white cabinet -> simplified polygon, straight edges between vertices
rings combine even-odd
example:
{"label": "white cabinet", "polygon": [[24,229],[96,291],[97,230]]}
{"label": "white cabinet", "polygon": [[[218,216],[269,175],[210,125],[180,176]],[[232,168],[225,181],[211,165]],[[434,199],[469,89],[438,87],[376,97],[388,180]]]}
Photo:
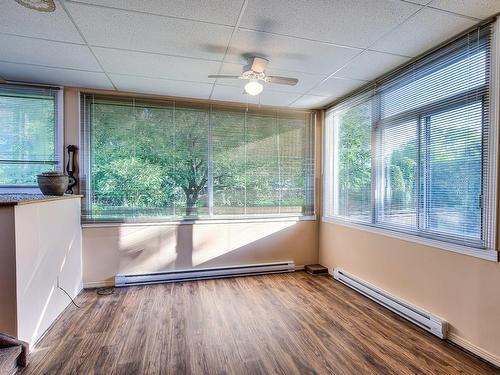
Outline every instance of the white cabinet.
{"label": "white cabinet", "polygon": [[74,299],[82,289],[80,197],[65,197],[60,199],[45,201],[20,202],[13,205],[4,205],[0,207],[0,331],[14,336],[33,345],[45,332],[71,302],[70,298],[64,293],[62,288]]}

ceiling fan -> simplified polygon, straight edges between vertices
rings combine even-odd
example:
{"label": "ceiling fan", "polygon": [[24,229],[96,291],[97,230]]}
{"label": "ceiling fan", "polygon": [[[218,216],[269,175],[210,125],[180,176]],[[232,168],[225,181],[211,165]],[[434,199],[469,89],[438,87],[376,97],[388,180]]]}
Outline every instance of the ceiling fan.
{"label": "ceiling fan", "polygon": [[240,79],[249,81],[247,82],[244,88],[246,93],[253,96],[259,95],[264,90],[261,81],[273,84],[279,84],[295,86],[298,82],[298,79],[294,78],[275,76],[267,76],[264,72],[269,61],[264,58],[255,56],[248,58],[248,64],[245,66],[241,75],[209,75],[208,78],[225,79]]}

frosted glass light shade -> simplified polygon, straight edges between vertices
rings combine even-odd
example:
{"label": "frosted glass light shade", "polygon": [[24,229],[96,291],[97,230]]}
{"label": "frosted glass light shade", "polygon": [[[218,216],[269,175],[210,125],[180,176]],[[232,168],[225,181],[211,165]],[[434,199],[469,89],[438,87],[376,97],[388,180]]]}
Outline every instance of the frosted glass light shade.
{"label": "frosted glass light shade", "polygon": [[247,83],[244,88],[246,93],[247,93],[252,96],[256,96],[260,94],[263,90],[263,85],[257,81],[256,80],[252,80]]}

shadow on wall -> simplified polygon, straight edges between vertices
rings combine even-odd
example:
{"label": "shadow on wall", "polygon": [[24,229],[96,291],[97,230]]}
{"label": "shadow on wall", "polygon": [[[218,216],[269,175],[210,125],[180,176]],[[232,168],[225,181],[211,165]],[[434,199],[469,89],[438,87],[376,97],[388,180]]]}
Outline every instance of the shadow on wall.
{"label": "shadow on wall", "polygon": [[193,264],[192,258],[193,250],[193,225],[187,224],[182,225],[178,225],[176,231],[177,235],[175,243],[176,243],[175,250],[175,269],[192,268]]}
{"label": "shadow on wall", "polygon": [[84,282],[87,283],[112,280],[116,274],[146,273],[173,270],[262,263],[289,260],[293,260],[298,264],[309,264],[317,261],[316,222],[312,221],[296,222],[233,223],[225,224],[190,224],[155,226],[140,226],[93,228],[84,228],[83,260],[84,264]]}

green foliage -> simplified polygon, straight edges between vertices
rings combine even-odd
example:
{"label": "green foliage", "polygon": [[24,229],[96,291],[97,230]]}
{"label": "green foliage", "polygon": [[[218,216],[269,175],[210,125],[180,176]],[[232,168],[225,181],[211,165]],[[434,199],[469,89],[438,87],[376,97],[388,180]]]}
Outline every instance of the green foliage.
{"label": "green foliage", "polygon": [[[43,97],[35,98],[18,96],[0,95],[0,159],[19,161],[55,161],[55,114],[53,97]],[[42,172],[55,169],[51,164],[0,164],[0,185],[36,185],[36,175]]]}
{"label": "green foliage", "polygon": [[[394,148],[381,160],[384,170],[385,188],[383,192],[385,215],[396,215],[403,225],[406,215],[416,215],[419,193],[421,202],[426,196],[426,206],[427,224],[430,228],[449,232],[464,233],[474,236],[480,236],[481,215],[480,202],[482,176],[481,171],[482,145],[481,109],[480,104],[472,104],[477,107],[476,117],[471,113],[465,121],[461,116],[466,109],[453,109],[448,112],[429,117],[429,145],[422,141],[420,145],[410,131],[408,141],[393,145],[394,139],[389,137],[383,147]],[[362,104],[341,114],[338,131],[338,180],[339,198],[338,205],[341,215],[360,215],[371,216],[371,132],[370,105]],[[420,146],[420,171],[417,151]],[[420,186],[417,186],[417,178],[420,174]],[[395,132],[402,132],[406,130],[395,128]]]}
{"label": "green foliage", "polygon": [[121,205],[125,207],[141,208],[156,207],[160,207],[166,204],[170,198],[162,186],[164,181],[164,172],[158,164],[153,164],[135,157],[111,160],[110,163],[103,166],[96,166],[95,173],[96,190],[104,197],[114,197],[119,199]]}
{"label": "green foliage", "polygon": [[[106,102],[91,105],[91,152],[93,201],[96,215],[128,215],[135,209],[137,215],[151,214],[189,216],[208,213],[208,193],[209,111],[205,109],[132,106]],[[251,116],[241,113],[219,111],[212,114],[213,128],[212,132],[214,209],[216,214],[226,214],[278,212],[279,205],[301,211],[304,205],[306,122],[283,120],[279,130],[281,141],[278,135],[278,124],[275,117]],[[298,149],[290,149],[289,142],[302,144]],[[290,166],[286,171],[280,171],[280,165]]]}
{"label": "green foliage", "polygon": [[341,115],[339,120],[340,126],[338,132],[338,179],[339,195],[340,199],[339,204],[342,215],[350,215],[354,213],[359,213],[366,214],[370,212],[371,208],[370,198],[371,194],[371,106],[367,103],[354,107]]}
{"label": "green foliage", "polygon": [[390,158],[386,162],[386,167],[388,170],[391,193],[390,200],[386,201],[386,205],[391,211],[415,212],[416,198],[417,154],[417,145],[415,140],[409,140],[402,146],[394,150],[391,154]]}

